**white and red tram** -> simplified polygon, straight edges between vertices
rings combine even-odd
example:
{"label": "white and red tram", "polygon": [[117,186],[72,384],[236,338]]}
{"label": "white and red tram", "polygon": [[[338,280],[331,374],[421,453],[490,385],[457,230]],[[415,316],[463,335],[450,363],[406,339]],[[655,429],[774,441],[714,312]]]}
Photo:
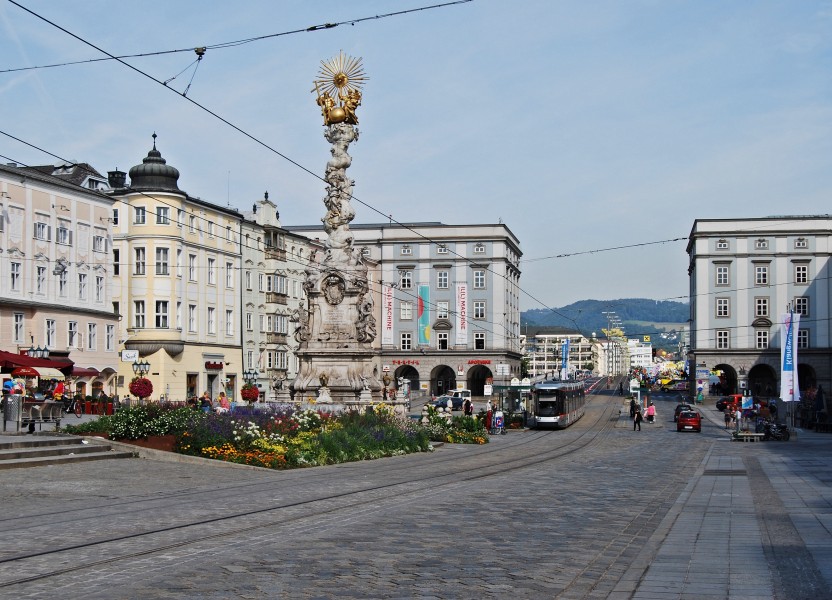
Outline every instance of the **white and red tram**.
{"label": "white and red tram", "polygon": [[531,426],[539,428],[564,428],[571,425],[583,416],[585,408],[585,398],[584,383],[577,381],[554,381],[541,382],[532,386],[532,405]]}

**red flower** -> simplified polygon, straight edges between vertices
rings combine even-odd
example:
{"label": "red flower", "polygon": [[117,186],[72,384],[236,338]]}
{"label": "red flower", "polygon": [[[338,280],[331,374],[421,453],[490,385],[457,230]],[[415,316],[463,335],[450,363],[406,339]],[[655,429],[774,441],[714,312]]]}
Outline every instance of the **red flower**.
{"label": "red flower", "polygon": [[245,400],[249,402],[253,402],[258,400],[260,394],[259,390],[256,386],[249,384],[245,384],[241,389],[240,396]]}
{"label": "red flower", "polygon": [[131,381],[129,387],[130,393],[139,398],[148,398],[153,392],[153,387],[151,381],[145,378],[137,377]]}

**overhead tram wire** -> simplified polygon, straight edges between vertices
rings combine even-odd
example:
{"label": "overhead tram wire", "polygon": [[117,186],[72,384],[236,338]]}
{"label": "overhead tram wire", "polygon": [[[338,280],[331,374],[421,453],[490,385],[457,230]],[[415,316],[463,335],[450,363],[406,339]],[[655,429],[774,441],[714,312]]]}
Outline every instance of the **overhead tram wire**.
{"label": "overhead tram wire", "polygon": [[[211,50],[229,48],[264,40],[301,33],[321,31],[338,27],[342,25],[355,25],[367,21],[376,20],[460,4],[471,2],[474,0],[455,0],[445,3],[348,20],[332,23],[326,23],[278,33],[269,34],[238,40],[202,46],[124,55],[64,62],[45,65],[2,69],[0,73],[6,73],[67,66],[130,58],[144,58],[186,52],[192,52],[200,48]],[[25,8],[16,3],[12,2],[21,8]]]}
{"label": "overhead tram wire", "polygon": [[[209,114],[256,143],[277,155],[306,173],[325,183],[329,183],[325,179],[310,169],[302,165],[245,130],[205,106],[167,86],[160,80],[121,59],[72,32],[13,0],[8,1],[37,18],[113,59],[150,80],[175,93],[180,97]],[[389,215],[351,194],[351,198],[372,211],[411,232],[428,242],[439,243],[402,223],[394,219]],[[550,307],[518,286],[518,290],[542,306],[558,314],[556,310]],[[451,253],[469,263],[474,264],[472,259],[451,251]],[[508,281],[507,277],[490,269],[486,268],[491,273]],[[566,318],[575,322],[564,315],[560,315]]]}

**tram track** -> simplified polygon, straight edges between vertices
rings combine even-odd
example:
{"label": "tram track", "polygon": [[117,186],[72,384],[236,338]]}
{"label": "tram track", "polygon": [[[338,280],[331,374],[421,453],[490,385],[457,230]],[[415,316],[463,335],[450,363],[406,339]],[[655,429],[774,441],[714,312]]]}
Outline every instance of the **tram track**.
{"label": "tram track", "polygon": [[[489,445],[467,448],[462,452],[439,451],[431,459],[414,466],[412,459],[405,464],[397,458],[375,462],[374,481],[330,494],[308,497],[309,492],[296,487],[291,490],[297,497],[264,506],[217,515],[205,515],[138,531],[100,535],[95,534],[103,515],[129,511],[135,520],[136,513],[148,513],[148,523],[154,523],[153,515],[180,508],[190,498],[197,496],[208,505],[239,499],[244,494],[250,497],[285,492],[286,486],[307,480],[313,485],[332,475],[332,469],[306,470],[265,482],[224,486],[218,490],[197,490],[80,508],[57,514],[39,515],[38,526],[46,531],[69,522],[76,528],[88,531],[87,537],[73,543],[53,544],[37,550],[0,557],[0,588],[7,589],[72,573],[202,545],[221,539],[278,529],[304,531],[325,526],[325,522],[337,523],[344,516],[378,509],[379,504],[422,503],[451,486],[463,485],[527,469],[536,469],[543,463],[575,454],[612,435],[618,404],[613,397],[596,396],[592,398],[593,409],[574,425],[563,432],[537,431],[502,436]],[[94,550],[106,558],[81,564],[72,560],[73,552]],[[344,463],[335,469],[360,469],[368,463]],[[482,459],[486,452],[491,460],[483,466]],[[132,545],[130,552],[122,549],[126,541]],[[27,517],[17,516],[14,521],[19,523]],[[524,446],[532,451],[518,453]]]}

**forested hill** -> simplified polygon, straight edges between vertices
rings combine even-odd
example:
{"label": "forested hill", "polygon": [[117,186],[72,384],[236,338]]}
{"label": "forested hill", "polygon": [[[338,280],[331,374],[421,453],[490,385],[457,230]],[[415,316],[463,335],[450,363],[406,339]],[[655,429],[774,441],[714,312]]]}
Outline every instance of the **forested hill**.
{"label": "forested hill", "polygon": [[600,336],[602,330],[608,326],[607,312],[613,312],[622,323],[626,335],[634,337],[666,331],[674,331],[687,324],[690,314],[688,303],[672,301],[659,301],[648,299],[620,299],[618,300],[585,300],[576,302],[567,306],[551,309],[535,309],[521,312],[521,326],[557,326],[577,330],[586,335],[595,332]]}

